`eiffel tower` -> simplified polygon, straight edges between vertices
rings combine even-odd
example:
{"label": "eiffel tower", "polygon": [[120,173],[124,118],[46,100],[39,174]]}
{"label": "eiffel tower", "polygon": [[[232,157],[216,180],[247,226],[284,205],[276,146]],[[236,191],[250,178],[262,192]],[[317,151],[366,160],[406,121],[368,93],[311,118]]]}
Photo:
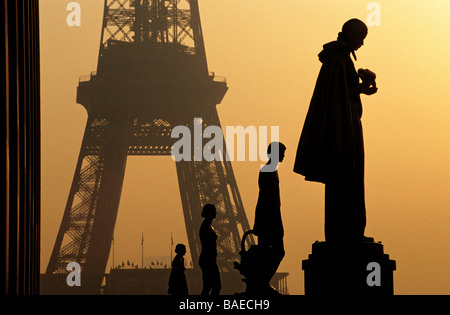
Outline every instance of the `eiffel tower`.
{"label": "eiffel tower", "polygon": [[[67,275],[67,265],[71,262],[78,262],[81,267],[83,293],[99,293],[108,260],[119,206],[127,159],[129,155],[171,156],[171,147],[177,139],[171,138],[171,131],[176,126],[186,126],[193,130],[194,118],[202,118],[203,128],[213,125],[221,127],[216,107],[222,100],[228,89],[226,81],[209,72],[207,63],[197,0],[106,0],[105,5],[97,71],[86,77],[81,77],[77,90],[77,102],[85,107],[88,117],[81,149],[61,225],[45,275]],[[193,160],[176,162],[180,193],[188,239],[193,263],[197,263],[201,248],[198,231],[202,220],[200,213],[204,204],[211,203],[215,205],[218,213],[214,226],[218,234],[218,265],[222,271],[233,270],[233,262],[239,259],[240,244],[243,233],[250,229],[230,161],[197,161]],[[254,244],[254,238],[249,238],[248,245]]]}

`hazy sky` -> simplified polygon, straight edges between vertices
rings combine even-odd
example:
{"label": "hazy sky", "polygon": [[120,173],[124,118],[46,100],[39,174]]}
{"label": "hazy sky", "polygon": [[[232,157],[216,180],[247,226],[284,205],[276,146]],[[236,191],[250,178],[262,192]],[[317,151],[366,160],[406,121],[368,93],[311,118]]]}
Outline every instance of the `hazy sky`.
{"label": "hazy sky", "polygon": [[[394,275],[395,294],[450,294],[450,61],[450,0],[378,0],[381,11],[380,25],[370,26],[365,44],[357,53],[356,67],[368,68],[377,73],[378,94],[362,97],[364,111],[362,120],[365,140],[367,225],[366,234],[383,243],[386,253],[398,263]],[[369,13],[366,6],[373,1],[355,0],[199,0],[209,70],[227,78],[229,90],[218,110],[222,126],[280,126],[280,140],[287,145],[286,159],[279,168],[286,255],[278,271],[289,272],[288,285],[291,294],[304,294],[301,261],[307,258],[314,240],[323,240],[323,225],[324,185],[306,181],[292,171],[298,140],[320,67],[317,56],[324,44],[335,39],[343,23],[353,17],[366,21]],[[69,27],[66,23],[68,0],[40,0],[42,99],[42,219],[41,270],[45,272],[62,218],[80,149],[87,116],[83,107],[76,103],[76,90],[79,77],[96,70],[102,20],[103,0],[81,0],[81,27]],[[144,256],[170,256],[170,237],[172,232],[176,243],[187,243],[174,161],[169,157],[129,157],[115,234],[115,263],[128,260],[141,263],[141,236],[144,232]],[[258,191],[257,180],[260,162],[233,162],[233,167],[248,218],[252,226]]]}

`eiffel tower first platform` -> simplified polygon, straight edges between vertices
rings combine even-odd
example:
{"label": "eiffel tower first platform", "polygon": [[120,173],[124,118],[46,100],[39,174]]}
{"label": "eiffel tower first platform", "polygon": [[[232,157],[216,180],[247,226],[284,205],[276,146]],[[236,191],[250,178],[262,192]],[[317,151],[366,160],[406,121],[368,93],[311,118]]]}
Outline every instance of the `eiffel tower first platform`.
{"label": "eiffel tower first platform", "polygon": [[[216,107],[220,104],[228,89],[226,80],[215,77],[208,69],[197,0],[105,0],[103,24],[97,70],[87,77],[81,78],[77,91],[77,102],[85,107],[88,117],[83,140],[73,180],[61,224],[46,272],[42,279],[42,293],[57,294],[64,293],[99,294],[104,277],[117,216],[128,155],[170,156],[172,146],[177,139],[170,137],[174,126],[186,126],[193,130],[194,118],[201,117],[203,128],[213,125],[221,127]],[[218,264],[221,272],[233,272],[233,262],[239,260],[240,243],[243,233],[250,229],[230,161],[176,161],[180,193],[189,244],[193,263],[197,263],[201,248],[198,231],[202,220],[200,213],[204,204],[210,203],[216,206],[218,213],[214,226],[218,234]],[[68,287],[66,283],[67,267],[70,262],[77,262],[81,267],[81,287]],[[255,244],[252,237],[247,245]]]}

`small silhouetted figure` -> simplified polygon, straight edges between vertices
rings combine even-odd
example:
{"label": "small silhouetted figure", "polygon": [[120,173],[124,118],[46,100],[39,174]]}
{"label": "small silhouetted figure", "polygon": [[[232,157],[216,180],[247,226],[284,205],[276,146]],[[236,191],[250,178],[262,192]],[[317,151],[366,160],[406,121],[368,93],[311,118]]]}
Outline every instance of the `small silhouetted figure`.
{"label": "small silhouetted figure", "polygon": [[199,231],[202,248],[199,260],[199,265],[202,271],[203,288],[200,295],[219,295],[221,288],[221,283],[220,274],[216,260],[217,256],[217,246],[216,248],[217,235],[212,225],[213,218],[214,220],[217,214],[215,206],[211,204],[206,204],[203,208],[201,215],[204,219],[202,223]]}
{"label": "small silhouetted figure", "polygon": [[377,92],[374,73],[368,70],[360,69],[359,75],[350,56],[351,54],[356,61],[355,51],[363,45],[368,32],[367,26],[361,21],[357,19],[351,19],[345,23],[336,41],[325,44],[318,57],[322,65],[304,124],[297,151],[294,172],[304,175],[306,180],[325,183],[325,235],[326,241],[363,241],[374,240],[364,236],[366,221],[366,212],[364,190],[364,152],[363,135],[361,122],[362,108],[360,94],[372,95]]}
{"label": "small silhouetted figure", "polygon": [[283,241],[284,231],[281,214],[281,205],[278,170],[278,164],[283,161],[285,156],[286,146],[278,142],[272,142],[269,146],[267,151],[269,160],[260,170],[258,179],[259,191],[258,199],[255,212],[255,219],[253,232],[258,238],[258,245],[264,247],[271,248],[272,257],[267,257],[271,262],[270,267],[267,271],[267,276],[269,281],[276,272],[285,254]]}
{"label": "small silhouetted figure", "polygon": [[169,279],[169,284],[168,293],[175,296],[184,296],[188,295],[188,287],[185,272],[184,256],[186,253],[186,248],[184,244],[176,244],[175,251],[176,255],[172,262],[172,268],[171,273]]}

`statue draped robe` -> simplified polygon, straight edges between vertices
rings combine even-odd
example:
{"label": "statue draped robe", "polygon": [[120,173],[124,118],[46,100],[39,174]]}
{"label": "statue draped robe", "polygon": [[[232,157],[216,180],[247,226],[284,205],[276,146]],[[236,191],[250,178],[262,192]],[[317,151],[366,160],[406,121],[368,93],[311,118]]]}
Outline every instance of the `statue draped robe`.
{"label": "statue draped robe", "polygon": [[319,56],[322,66],[319,74],[300,138],[293,172],[306,176],[304,180],[325,183],[325,237],[327,241],[349,239],[354,240],[363,237],[366,222],[364,192],[364,149],[362,127],[361,123],[362,107],[359,92],[359,77],[349,54],[354,54],[353,49],[346,43],[338,40],[325,45]]}

